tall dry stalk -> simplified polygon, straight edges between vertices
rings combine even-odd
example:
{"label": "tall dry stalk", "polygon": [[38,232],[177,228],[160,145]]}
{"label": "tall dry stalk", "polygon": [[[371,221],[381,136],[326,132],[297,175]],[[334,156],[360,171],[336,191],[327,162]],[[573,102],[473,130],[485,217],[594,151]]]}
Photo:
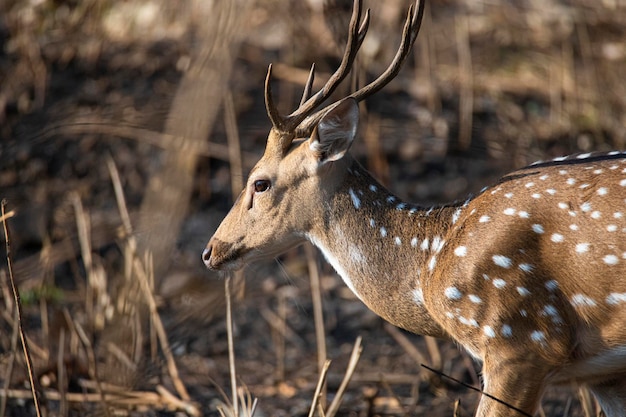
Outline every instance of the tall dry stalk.
{"label": "tall dry stalk", "polygon": [[46,400],[41,386],[39,380],[35,376],[33,365],[28,342],[23,327],[21,299],[19,291],[16,285],[13,273],[13,265],[11,249],[11,239],[7,220],[15,214],[12,211],[7,213],[6,210],[7,201],[3,199],[0,203],[1,219],[3,224],[8,272],[8,275],[14,299],[16,312],[16,324],[21,341],[27,367],[28,375],[33,399],[37,417],[42,417],[41,403],[46,404]]}

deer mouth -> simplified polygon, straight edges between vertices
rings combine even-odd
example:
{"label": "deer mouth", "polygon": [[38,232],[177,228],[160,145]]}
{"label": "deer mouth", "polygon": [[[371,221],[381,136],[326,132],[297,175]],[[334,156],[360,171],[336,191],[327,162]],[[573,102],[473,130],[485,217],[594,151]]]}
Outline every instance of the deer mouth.
{"label": "deer mouth", "polygon": [[208,269],[218,271],[232,271],[240,269],[244,266],[244,256],[251,250],[245,247],[235,247],[231,244],[222,241],[217,239],[211,239],[202,254],[202,260]]}

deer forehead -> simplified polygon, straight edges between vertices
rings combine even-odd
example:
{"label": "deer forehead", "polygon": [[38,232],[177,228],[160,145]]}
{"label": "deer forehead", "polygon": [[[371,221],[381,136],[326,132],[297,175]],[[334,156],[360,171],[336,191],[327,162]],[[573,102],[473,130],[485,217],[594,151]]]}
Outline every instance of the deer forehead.
{"label": "deer forehead", "polygon": [[256,164],[251,171],[249,177],[252,179],[261,176],[288,178],[293,174],[305,172],[309,175],[314,174],[313,165],[312,153],[305,144],[305,140],[294,140],[286,150],[278,149],[278,147],[268,144],[262,157]]}

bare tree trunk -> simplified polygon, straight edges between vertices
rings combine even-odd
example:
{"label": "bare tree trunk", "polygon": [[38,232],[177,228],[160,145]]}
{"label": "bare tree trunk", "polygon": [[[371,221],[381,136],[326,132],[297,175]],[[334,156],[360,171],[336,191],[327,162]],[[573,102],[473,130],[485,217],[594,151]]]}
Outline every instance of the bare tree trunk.
{"label": "bare tree trunk", "polygon": [[181,80],[165,124],[165,132],[178,138],[177,147],[173,150],[167,150],[159,172],[155,172],[150,180],[140,209],[139,232],[139,254],[149,250],[153,255],[155,278],[159,282],[170,263],[182,222],[187,213],[197,161],[196,150],[206,141],[221,107],[233,64],[244,29],[246,13],[252,0],[215,0],[208,6],[202,6],[200,2],[196,3],[196,7],[205,7],[206,21],[198,24],[196,44],[190,67]]}

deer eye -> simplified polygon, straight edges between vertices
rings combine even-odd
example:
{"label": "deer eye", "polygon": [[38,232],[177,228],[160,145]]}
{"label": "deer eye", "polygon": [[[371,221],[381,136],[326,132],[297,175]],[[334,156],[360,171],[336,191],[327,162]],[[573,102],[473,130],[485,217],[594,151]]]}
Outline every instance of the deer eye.
{"label": "deer eye", "polygon": [[254,183],[254,191],[258,193],[264,192],[268,190],[270,187],[270,181],[266,180],[256,180]]}

